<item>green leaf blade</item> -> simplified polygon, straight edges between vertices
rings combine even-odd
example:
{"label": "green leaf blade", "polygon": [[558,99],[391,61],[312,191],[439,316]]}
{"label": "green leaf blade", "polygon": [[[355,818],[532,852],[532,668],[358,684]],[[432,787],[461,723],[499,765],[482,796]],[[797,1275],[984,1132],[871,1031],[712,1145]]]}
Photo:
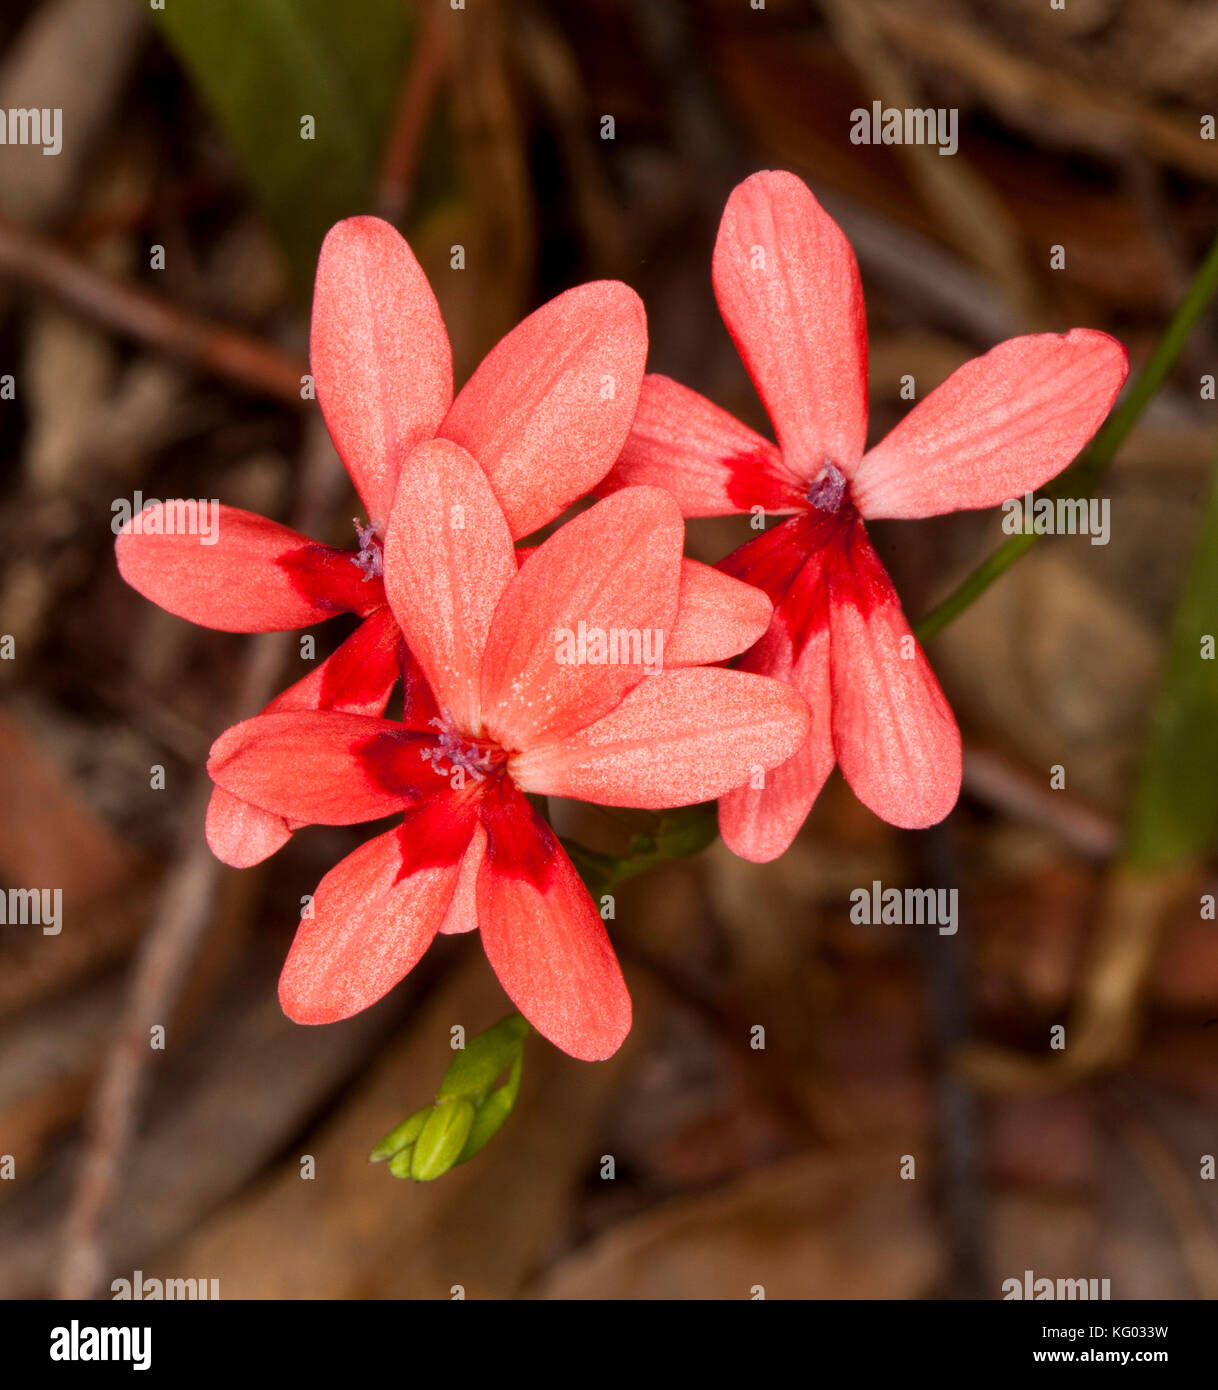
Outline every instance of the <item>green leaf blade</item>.
{"label": "green leaf blade", "polygon": [[1126,828],[1125,859],[1140,868],[1159,868],[1208,854],[1218,839],[1218,657],[1203,657],[1202,638],[1218,636],[1218,485],[1214,484],[1173,622],[1161,688],[1149,731],[1138,785]]}
{"label": "green leaf blade", "polygon": [[[220,123],[238,161],[268,215],[300,285],[310,285],[318,247],[328,227],[343,217],[369,211],[410,40],[410,17],[400,0],[249,0],[174,0],[154,14],[168,43]],[[301,139],[301,118],[314,118],[314,139]]]}

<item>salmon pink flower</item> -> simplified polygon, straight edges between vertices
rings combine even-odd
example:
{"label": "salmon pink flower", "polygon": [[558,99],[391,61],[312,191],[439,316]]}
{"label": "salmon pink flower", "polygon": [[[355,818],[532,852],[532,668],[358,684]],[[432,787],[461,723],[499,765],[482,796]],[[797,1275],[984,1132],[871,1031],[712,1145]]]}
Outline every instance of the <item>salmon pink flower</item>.
{"label": "salmon pink flower", "polygon": [[632,434],[601,494],[627,484],[652,484],[669,490],[687,517],[762,510],[790,515],[722,562],[724,571],[764,588],[776,607],[769,630],[739,663],[742,669],[784,677],[806,697],[813,717],[809,735],[799,752],[760,788],[742,787],[719,802],[724,841],[746,859],[772,860],[789,846],[836,761],[863,804],[894,825],[921,828],[941,820],[956,802],[962,777],[959,728],[866,533],[865,519],[922,517],[995,505],[1040,486],[1060,472],[1090,439],[1110,408],[1128,372],[1126,349],[1106,334],[1081,329],[1013,338],[960,368],[928,395],[879,443],[867,451],[867,346],[862,292],[854,254],[845,236],[798,177],[764,171],[739,184],[726,205],[713,257],[713,283],[720,310],[774,425],[777,447],[690,389],[662,376],[646,376]]}
{"label": "salmon pink flower", "polygon": [[[263,632],[302,627],[345,613],[361,618],[360,624],[325,661],[270,702],[265,712],[299,709],[338,708],[370,714],[383,712],[398,677],[400,634],[384,596],[380,540],[366,528],[360,531],[358,548],[343,550],[317,542],[274,521],[231,506],[216,506],[215,544],[207,544],[177,526],[175,502],[153,503],[126,524],[115,542],[119,571],[130,585],[171,613],[204,626],[229,632]],[[220,859],[239,868],[255,864],[280,848],[292,834],[292,824],[246,805],[216,789],[209,804],[206,827],[209,844]]]}
{"label": "salmon pink flower", "polygon": [[262,715],[230,729],[213,747],[208,771],[226,792],[293,822],[348,824],[397,814],[401,824],[361,846],[324,876],[296,936],[279,985],[284,1010],[299,1023],[324,1023],[348,1017],[375,1002],[406,975],[439,931],[480,930],[484,949],[507,994],[542,1034],[577,1058],[602,1059],[618,1047],[630,1027],[630,1000],[598,910],[551,830],[526,798],[532,793],[656,810],[711,799],[790,757],[805,737],[808,721],[803,699],[785,683],[716,666],[650,670],[630,642],[621,647],[622,660],[564,660],[558,638],[579,629],[612,634],[675,633],[682,582],[683,523],[673,499],[656,488],[628,488],[573,518],[518,564],[510,524],[482,467],[461,445],[439,439],[416,447],[402,467],[386,537],[384,575],[389,604],[435,699],[435,713],[407,724],[333,710]]}
{"label": "salmon pink flower", "polygon": [[[645,316],[636,293],[620,282],[588,283],[561,294],[522,322],[489,354],[454,401],[450,344],[435,296],[407,243],[390,225],[373,217],[357,217],[335,225],[321,247],[313,307],[311,355],[317,393],[332,439],[362,500],[368,525],[355,521],[355,546],[344,552],[235,507],[219,507],[210,544],[175,527],[175,503],[154,504],[127,525],[116,542],[118,568],[128,583],[166,610],[201,625],[236,633],[298,628],[341,613],[357,614],[364,622],[321,666],[270,702],[264,713],[326,708],[373,716],[385,711],[402,661],[411,666],[384,594],[382,539],[401,465],[413,447],[436,437],[450,438],[476,455],[503,507],[514,538],[551,521],[606,474],[621,448],[636,406],[647,348]],[[764,630],[770,611],[764,596],[689,560],[682,571],[682,624],[668,663],[716,661],[743,650]],[[207,814],[207,840],[219,858],[239,868],[258,863],[284,844],[295,826],[216,788]]]}

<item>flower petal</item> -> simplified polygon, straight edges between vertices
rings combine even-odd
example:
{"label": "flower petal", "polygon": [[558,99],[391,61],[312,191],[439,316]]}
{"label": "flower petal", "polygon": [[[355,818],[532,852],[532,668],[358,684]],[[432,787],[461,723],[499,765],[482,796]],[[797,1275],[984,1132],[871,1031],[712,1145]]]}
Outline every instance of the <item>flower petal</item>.
{"label": "flower petal", "polygon": [[382,715],[398,678],[398,649],[401,642],[400,632],[390,609],[382,607],[362,621],[336,650],[308,674],[275,697],[263,710],[264,714],[303,710],[333,710],[371,716]]}
{"label": "flower petal", "polygon": [[381,525],[388,517],[398,470],[413,446],[434,435],[452,400],[452,367],[449,341],[435,297],[407,242],[386,221],[362,215],[339,222],[327,233],[319,257],[312,313],[310,355],[318,399],[332,439],[362,499],[370,522]]}
{"label": "flower petal", "polygon": [[465,730],[478,728],[480,670],[493,614],[517,568],[507,523],[483,471],[463,448],[444,439],[421,445],[403,467],[386,537],[385,573],[388,596],[408,646],[425,675],[437,702]]}
{"label": "flower petal", "polygon": [[[270,702],[262,713],[280,713],[293,710],[330,709],[372,716],[382,715],[398,677],[398,650],[402,645],[399,631],[389,608],[382,608],[363,621],[325,661]],[[263,861],[286,843],[297,823],[253,805],[215,785],[209,804],[206,820],[206,840],[217,858],[233,867],[246,868]]]}
{"label": "flower petal", "polygon": [[346,1019],[377,1002],[414,967],[434,938],[451,901],[471,827],[468,820],[452,816],[446,803],[435,801],[413,808],[405,824],[362,845],[326,874],[313,897],[313,916],[302,919],[280,977],[279,996],[285,1014],[300,1024],[321,1024]]}
{"label": "flower petal", "polygon": [[1122,345],[1104,333],[1077,328],[1065,334],[1035,334],[1010,339],[960,367],[920,402],[861,462],[852,485],[852,497],[864,517],[913,518],[992,506],[1040,487],[1068,465],[1098,429],[1119,392],[1128,372],[1128,355]]}
{"label": "flower petal", "polygon": [[728,793],[719,803],[719,825],[724,841],[735,854],[754,862],[769,862],[785,852],[800,829],[836,761],[832,741],[828,594],[824,582],[824,551],[814,551],[783,591],[767,634],[738,662],[739,668],[789,681],[805,700],[811,716],[808,732],[796,755],[765,774],[760,787],[750,783]]}
{"label": "flower petal", "polygon": [[245,801],[217,785],[213,787],[206,814],[205,831],[207,842],[213,853],[220,861],[234,868],[248,868],[262,862],[278,851],[291,838],[294,822]]}
{"label": "flower petal", "polygon": [[835,755],[853,791],[876,815],[901,828],[923,828],[943,820],[958,799],[961,781],[961,740],[956,722],[927,660],[911,632],[889,578],[859,520],[828,568]]}
{"label": "flower petal", "polygon": [[712,800],[744,782],[753,774],[776,766],[792,756],[804,741],[809,722],[805,703],[789,684],[753,674],[714,667],[696,667],[659,674],[640,683],[607,715],[582,730],[514,757],[509,766],[514,780],[522,790],[622,807],[662,809]]}
{"label": "flower petal", "polygon": [[[664,643],[663,664],[671,667],[710,664],[726,660],[751,646],[767,628],[773,608],[765,593],[753,585],[734,580],[716,568],[685,557],[681,563],[677,617],[672,632]],[[520,565],[538,548],[518,545],[515,550]]]}
{"label": "flower petal", "polygon": [[758,640],[768,627],[774,607],[763,590],[734,578],[719,570],[687,558],[681,565],[677,620],[665,646],[664,661],[668,667],[703,665],[724,661],[744,651]]}
{"label": "flower petal", "polygon": [[224,790],[276,814],[307,824],[346,825],[379,818],[402,810],[404,806],[434,793],[441,780],[422,755],[437,744],[434,734],[414,731],[384,720],[333,711],[292,711],[258,716],[229,728],[213,745],[208,764],[209,775]]}
{"label": "flower petal", "polygon": [[632,1012],[628,992],[603,923],[587,891],[559,842],[521,794],[503,783],[501,791],[484,801],[482,815],[489,842],[478,880],[478,911],[483,945],[492,968],[512,1001],[545,1038],[572,1056],[584,1060],[602,1060],[615,1052],[630,1030]]}
{"label": "flower petal", "polygon": [[802,827],[834,764],[834,756],[826,722],[811,729],[799,751],[784,764],[766,773],[763,786],[743,785],[729,792],[719,800],[718,815],[720,833],[727,847],[739,857],[755,863],[766,863],[778,858],[788,849]]}
{"label": "flower petal", "polygon": [[867,343],[863,297],[854,253],[844,234],[798,177],[786,172],[768,171],[753,175],[735,188],[725,208],[713,256],[713,281],[720,310],[772,420],[786,467],[800,479],[813,480],[828,459],[850,478],[864,450],[867,425]]}
{"label": "flower petal", "polygon": [[411,729],[427,729],[439,715],[439,710],[424,673],[403,639],[398,643],[398,667],[403,689],[403,706],[402,723]]}
{"label": "flower petal", "polygon": [[663,375],[645,375],[637,412],[621,456],[596,493],[602,497],[628,485],[653,485],[669,490],[686,518],[746,513],[758,505],[771,512],[783,512],[799,505],[804,486],[786,470],[777,447],[698,393]]}
{"label": "flower petal", "polygon": [[[495,616],[483,663],[482,706],[487,732],[506,749],[517,751],[580,728],[609,711],[648,672],[644,661],[669,635],[677,614],[684,527],[671,496],[655,488],[628,488],[571,519],[528,556],[507,589]],[[585,634],[627,633],[628,661],[582,660],[576,650],[581,623]]]}
{"label": "flower petal", "polygon": [[470,840],[461,862],[459,878],[440,930],[443,934],[462,934],[478,928],[477,889],[478,877],[486,850],[487,836],[479,822],[473,828]]}
{"label": "flower petal", "polygon": [[[124,525],[115,542],[119,572],[131,587],[172,614],[203,626],[229,632],[259,632],[285,630],[308,625],[350,608],[344,564],[358,583],[361,574],[342,551],[318,544],[284,526],[244,510],[216,504],[173,501],[152,503]],[[184,534],[180,506],[207,506],[214,544],[205,533]]]}
{"label": "flower petal", "polygon": [[613,280],[581,285],[558,296],[524,320],[489,353],[457,397],[439,432],[469,450],[485,471],[507,517],[514,538],[523,537],[554,519],[573,501],[590,491],[605,476],[620,452],[634,417],[647,350],[646,318],[641,300],[628,286]]}

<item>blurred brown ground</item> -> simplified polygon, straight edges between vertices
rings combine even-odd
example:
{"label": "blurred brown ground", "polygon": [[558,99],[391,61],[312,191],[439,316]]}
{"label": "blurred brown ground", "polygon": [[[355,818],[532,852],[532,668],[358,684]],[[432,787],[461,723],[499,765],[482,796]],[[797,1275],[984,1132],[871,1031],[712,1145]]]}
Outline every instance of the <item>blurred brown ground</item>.
{"label": "blurred brown ground", "polygon": [[[307,353],[307,311],[220,132],[135,0],[12,2],[0,17],[0,106],[62,105],[71,140],[60,157],[0,149],[0,366],[19,386],[0,408],[0,632],[16,637],[17,659],[0,662],[0,883],[64,887],[64,933],[0,926],[0,1151],[16,1161],[0,1192],[0,1295],[31,1297],[144,1273],[220,1279],[221,1296],[412,1297],[752,1297],[995,1297],[1008,1276],[1108,1277],[1115,1298],[1218,1296],[1218,1185],[1199,1178],[1218,1129],[1218,935],[1196,915],[1201,869],[1132,892],[1112,869],[1171,616],[1215,454],[1214,416],[1195,384],[1218,360],[1211,316],[1111,470],[1112,543],[1045,542],[930,648],[966,738],[966,793],[948,822],[924,835],[901,834],[870,817],[835,775],[789,855],[764,868],[734,860],[722,847],[634,882],[621,896],[614,932],[636,1003],[636,1032],[612,1062],[587,1067],[533,1040],[518,1112],[482,1157],[430,1187],[399,1184],[364,1161],[371,1142],[434,1091],[453,1023],[475,1032],[507,1008],[474,940],[444,940],[408,983],[364,1017],[319,1031],[282,1019],[273,991],[299,898],[361,833],[312,829],[263,867],[239,874],[207,863],[200,812],[207,747],[292,660],[265,640],[209,633],[165,615],[122,585],[112,564],[111,500],[132,495],[213,497],[287,520],[308,504],[331,540],[348,537],[352,504],[328,445],[280,387]],[[873,439],[900,417],[899,379],[913,373],[921,396],[963,360],[1018,332],[1086,325],[1114,332],[1143,361],[1217,225],[1218,143],[1197,136],[1218,89],[1218,11],[1206,0],[1069,0],[882,0],[532,3],[484,2],[476,42],[454,15],[432,115],[449,121],[462,198],[401,224],[431,275],[456,348],[458,379],[524,313],[572,282],[618,275],[647,301],[652,364],[766,427],[709,291],[710,248],[725,195],[749,171],[783,166],[803,175],[855,241],[868,299]],[[994,512],[879,528],[878,541],[911,616],[921,615],[1003,537]],[[170,956],[162,982],[167,1036],[127,1114],[97,1113],[96,1082],[119,1031],[137,952],[161,940]],[[960,886],[959,935],[850,925],[849,893],[873,881]],[[849,144],[850,110],[873,101],[960,109],[960,154]],[[45,237],[78,265],[174,305],[179,335],[154,341],[104,296],[76,295],[33,254]],[[203,362],[192,327],[205,320],[266,345],[256,369],[224,339]],[[692,524],[691,552],[715,561],[748,533],[736,521]],[[1046,1041],[1052,1024],[1068,1024],[1071,1062],[1055,1068]],[[447,246],[460,238],[481,249],[461,276],[448,271]],[[110,1155],[113,1182],[90,1215],[87,1184]],[[1067,790],[1048,792],[1050,765],[1068,768]],[[166,270],[148,269],[150,244],[166,246]],[[1053,243],[1069,247],[1065,270],[1048,269]],[[165,765],[167,790],[149,790],[151,765]]]}

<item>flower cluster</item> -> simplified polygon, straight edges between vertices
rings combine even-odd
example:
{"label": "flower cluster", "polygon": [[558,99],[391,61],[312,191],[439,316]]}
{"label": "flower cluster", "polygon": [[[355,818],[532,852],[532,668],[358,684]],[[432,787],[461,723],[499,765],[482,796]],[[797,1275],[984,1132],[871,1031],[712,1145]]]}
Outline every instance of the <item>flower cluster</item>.
{"label": "flower cluster", "polygon": [[[365,508],[351,549],[336,549],[239,509],[221,507],[216,545],[131,521],[117,539],[118,566],[129,584],[174,614],[223,631],[280,631],[346,613],[361,621],[327,660],[213,745],[207,836],[214,853],[236,867],[259,863],[304,825],[396,820],[326,873],[298,930],[279,985],[284,1011],[303,1024],[341,1020],[374,1003],[407,974],[437,934],[477,930],[504,990],[540,1033],[577,1058],[608,1057],[630,1030],[630,1000],[598,909],[532,797],[561,796],[608,806],[661,809],[718,799],[724,841],[747,859],[772,859],[789,845],[835,762],[863,802],[897,826],[926,826],[944,817],[959,796],[961,744],[955,722],[865,530],[865,518],[923,516],[996,504],[1041,485],[1070,463],[1107,414],[1128,370],[1123,347],[1089,330],[1015,338],[961,368],[867,451],[866,339],[858,271],[847,239],[795,176],[764,172],[744,181],[728,201],[713,259],[718,304],[775,426],[775,445],[674,380],[643,373],[648,343],[642,304],[626,285],[604,281],[569,290],[528,317],[490,353],[454,399],[450,345],[435,297],[407,244],[388,224],[365,216],[338,224],[321,247],[313,311],[310,358],[325,422]],[[742,512],[785,517],[714,569],[683,558],[684,517]],[[612,633],[613,661],[560,660],[555,634]],[[517,544],[589,496],[599,498],[531,548]],[[638,633],[654,634],[663,665],[641,659]],[[383,717],[401,678],[402,718]]]}

